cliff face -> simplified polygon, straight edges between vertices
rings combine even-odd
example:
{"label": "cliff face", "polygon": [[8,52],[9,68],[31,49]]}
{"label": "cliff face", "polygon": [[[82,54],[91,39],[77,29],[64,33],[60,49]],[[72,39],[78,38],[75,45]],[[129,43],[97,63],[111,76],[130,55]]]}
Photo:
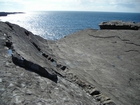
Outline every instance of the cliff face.
{"label": "cliff face", "polygon": [[56,41],[52,41],[46,40],[38,36],[34,35],[30,32],[16,25],[6,22],[7,23],[0,22],[0,53],[1,51],[0,60],[0,66],[1,64],[0,73],[0,104],[4,105],[11,104],[15,104],[44,105],[57,105],[55,104],[62,105],[72,104],[81,105],[79,104],[86,105],[138,105],[140,102],[139,98],[140,96],[140,86],[139,82],[140,78],[140,64],[139,66],[140,58],[140,31],[128,30],[96,30],[90,29],[81,31]]}

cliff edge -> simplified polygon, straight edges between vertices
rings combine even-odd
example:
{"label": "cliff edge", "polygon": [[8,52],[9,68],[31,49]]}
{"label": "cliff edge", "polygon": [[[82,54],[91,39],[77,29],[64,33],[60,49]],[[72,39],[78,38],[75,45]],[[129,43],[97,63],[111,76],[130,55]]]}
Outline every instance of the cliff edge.
{"label": "cliff edge", "polygon": [[101,30],[102,29],[113,29],[126,30],[140,30],[140,23],[130,22],[125,22],[117,20],[115,21],[114,19],[113,21],[105,22],[101,22],[99,25]]}

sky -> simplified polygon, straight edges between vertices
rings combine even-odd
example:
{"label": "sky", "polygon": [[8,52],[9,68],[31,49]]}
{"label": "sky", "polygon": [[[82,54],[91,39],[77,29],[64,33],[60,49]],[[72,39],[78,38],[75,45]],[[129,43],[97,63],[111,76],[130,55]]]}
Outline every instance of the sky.
{"label": "sky", "polygon": [[140,0],[0,0],[0,11],[12,11],[16,12],[17,11],[94,11],[111,12],[136,12],[140,13]]}

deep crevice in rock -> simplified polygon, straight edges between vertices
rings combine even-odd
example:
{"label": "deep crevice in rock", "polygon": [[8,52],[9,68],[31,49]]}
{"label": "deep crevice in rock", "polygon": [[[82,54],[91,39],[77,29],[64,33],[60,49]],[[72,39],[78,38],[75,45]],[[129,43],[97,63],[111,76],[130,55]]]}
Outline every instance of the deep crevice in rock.
{"label": "deep crevice in rock", "polygon": [[12,43],[13,45],[12,41],[12,37],[7,35],[6,36],[6,43],[5,41],[6,46],[10,49],[12,48]]}
{"label": "deep crevice in rock", "polygon": [[42,51],[41,50],[36,43],[32,42],[31,42],[35,47],[38,51]]}
{"label": "deep crevice in rock", "polygon": [[[42,53],[42,57],[43,56],[49,60],[53,65],[54,66],[59,68],[60,67],[58,63],[57,65],[57,63],[52,57],[48,57],[50,56],[46,54],[41,52],[41,50],[36,43],[32,42],[31,42],[35,47],[38,51]],[[62,71],[63,69],[63,71],[67,69],[67,67],[65,66],[60,65],[62,66],[61,69]],[[26,31],[25,30],[25,32],[26,32]],[[28,33],[27,32],[27,34],[28,34]]]}
{"label": "deep crevice in rock", "polygon": [[68,73],[67,75],[66,73],[66,78],[64,78],[70,82],[77,84],[79,87],[85,91],[86,91],[86,93],[92,96],[96,101],[100,102],[100,105],[104,105],[102,104],[109,105],[116,105],[111,99],[104,95],[92,85],[84,81],[80,80],[78,76],[77,76],[72,73]]}
{"label": "deep crevice in rock", "polygon": [[60,69],[64,70],[68,67],[64,66]]}
{"label": "deep crevice in rock", "polygon": [[51,74],[48,72],[47,71],[47,70],[39,65],[34,63],[30,61],[28,61],[19,55],[18,54],[14,54],[13,53],[12,58],[13,63],[17,65],[26,69],[26,70],[34,72],[38,74],[43,77],[47,78],[57,83],[57,81],[58,79],[56,74]]}
{"label": "deep crevice in rock", "polygon": [[[12,40],[12,36],[10,36],[6,35],[6,39],[5,46],[9,48],[8,51],[8,53],[11,57],[12,55],[12,60],[14,64],[26,69],[26,70],[34,72],[38,74],[43,77],[47,78],[55,82],[57,82],[58,79],[56,74],[51,74],[48,72],[47,71],[47,70],[39,65],[34,63],[30,61],[28,61],[21,56],[15,52],[13,52],[13,48],[12,43],[13,45]],[[31,42],[35,47],[35,49],[36,47],[38,51],[42,51],[41,50],[38,46],[38,45],[33,42]],[[54,62],[53,58],[52,60],[51,58],[51,62]]]}
{"label": "deep crevice in rock", "polygon": [[57,64],[56,59],[55,61],[52,57],[48,57],[50,56],[44,53],[42,53],[42,57],[43,56],[53,64],[53,66],[54,66],[58,68],[59,68],[64,71],[65,70],[67,69],[67,66],[64,66],[60,64]]}
{"label": "deep crevice in rock", "polygon": [[26,30],[24,31],[27,36],[29,36],[30,32]]}
{"label": "deep crevice in rock", "polygon": [[[105,36],[107,37],[100,36],[96,36],[89,34],[88,35],[93,37],[96,38],[105,38],[103,39],[108,38],[116,38],[120,39],[120,40],[125,42],[127,44],[131,44],[136,46],[140,46],[140,45],[132,42],[130,42],[130,40],[120,38],[122,37],[116,36]],[[129,42],[128,43],[128,41],[129,41]]]}
{"label": "deep crevice in rock", "polygon": [[132,42],[126,42],[126,44],[131,44],[136,46],[140,46],[140,45]]}
{"label": "deep crevice in rock", "polygon": [[124,52],[136,52],[140,53],[138,50],[128,50],[126,51]]}
{"label": "deep crevice in rock", "polygon": [[97,38],[105,38],[103,39],[108,38],[118,38],[122,40],[122,41],[126,39],[122,39],[118,36],[104,36],[106,37],[100,36],[96,36],[89,34],[87,35]]}
{"label": "deep crevice in rock", "polygon": [[42,53],[42,57],[43,56],[46,58],[48,58],[48,55],[44,53]]}
{"label": "deep crevice in rock", "polygon": [[93,96],[95,95],[99,95],[100,93],[100,91],[96,90],[93,91],[89,94]]}
{"label": "deep crevice in rock", "polygon": [[14,30],[12,25],[10,25],[12,24],[8,22],[4,22],[13,30]]}
{"label": "deep crevice in rock", "polygon": [[6,40],[6,46],[9,48],[11,48],[12,44],[12,42],[8,40]]}
{"label": "deep crevice in rock", "polygon": [[6,33],[5,35],[6,37],[5,46],[9,48],[8,51],[8,55],[10,55],[10,57],[13,53],[12,49],[13,49],[12,43],[13,44],[11,40],[12,40],[12,37],[7,35]]}

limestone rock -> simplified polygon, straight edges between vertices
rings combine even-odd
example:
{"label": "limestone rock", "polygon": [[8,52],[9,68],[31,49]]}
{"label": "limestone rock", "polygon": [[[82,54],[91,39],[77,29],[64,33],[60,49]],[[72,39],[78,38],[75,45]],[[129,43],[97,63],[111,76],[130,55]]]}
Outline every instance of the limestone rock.
{"label": "limestone rock", "polygon": [[125,30],[123,29],[128,30],[139,30],[140,28],[140,24],[139,23],[131,22],[115,21],[110,21],[108,22],[103,22],[99,24],[101,30],[102,29],[122,29]]}
{"label": "limestone rock", "polygon": [[[30,32],[16,25],[6,22],[7,23],[1,22],[0,23],[0,77],[0,105],[64,105],[69,104],[74,105],[72,104],[80,105],[78,104],[91,105],[97,105],[101,102],[96,101],[93,97],[89,95],[84,91],[75,83],[71,82],[65,78],[65,72],[66,66],[62,64],[62,63],[58,61],[60,59],[53,54],[52,50],[49,45],[49,43],[54,45],[54,41],[48,41],[38,36],[34,35]],[[62,65],[59,68],[58,65]]]}
{"label": "limestone rock", "polygon": [[139,105],[140,101],[139,99],[140,95],[140,71],[139,73],[140,67],[139,63],[140,61],[140,30],[95,30],[91,29],[83,30],[78,32],[56,41],[52,41],[44,39],[39,36],[35,35],[23,28],[17,25],[6,22],[0,22],[0,67],[0,104],[2,105],[17,104],[15,105],[23,104],[36,105],[40,104],[61,105],[73,104],[78,105],[80,104],[85,105]]}
{"label": "limestone rock", "polygon": [[[96,94],[96,93],[100,94],[96,96],[97,100],[104,100],[104,96],[105,96],[112,100],[106,100],[106,102],[102,102],[106,105],[108,103],[107,102],[113,105],[112,101],[116,103],[116,105],[139,105],[140,101],[139,99],[140,95],[140,83],[139,85],[140,79],[140,63],[139,65],[140,59],[140,31],[138,30],[99,30],[90,29],[86,30],[83,30],[73,34],[61,39],[56,42],[56,45],[53,44],[52,46],[54,54],[60,57],[59,59],[61,58],[63,63],[71,70],[67,71],[72,74],[76,75],[76,77],[83,81],[87,84],[87,83],[91,85],[92,89],[88,89],[87,86],[89,85],[84,85],[82,81],[81,84],[87,92],[91,90],[91,92],[90,94]],[[92,91],[95,87],[98,91]],[[75,78],[73,77],[71,76],[71,78]],[[92,95],[95,96],[97,95]]]}

